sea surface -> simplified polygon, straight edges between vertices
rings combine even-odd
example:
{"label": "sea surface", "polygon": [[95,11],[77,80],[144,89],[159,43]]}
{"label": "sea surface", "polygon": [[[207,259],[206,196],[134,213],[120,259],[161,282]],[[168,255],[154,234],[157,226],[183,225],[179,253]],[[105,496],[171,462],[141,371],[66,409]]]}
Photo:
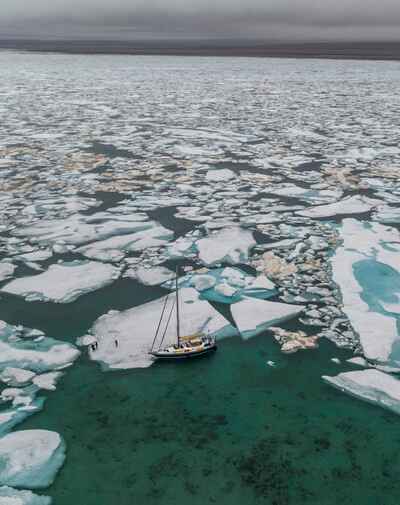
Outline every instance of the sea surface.
{"label": "sea surface", "polygon": [[[174,256],[167,247],[175,240],[236,225],[254,232],[256,248],[235,265],[253,275],[264,245],[290,238],[305,240],[313,234],[333,241],[321,252],[303,251],[289,259],[295,245],[277,255],[298,265],[318,258],[327,277],[331,274],[329,262],[339,245],[342,220],[350,217],[363,223],[384,222],[376,203],[366,210],[301,221],[295,210],[338,202],[349,196],[377,199],[395,215],[400,204],[400,187],[392,172],[399,169],[400,64],[393,62],[373,62],[282,59],[34,54],[0,51],[0,157],[1,259],[17,266],[13,276],[0,282],[0,291],[12,279],[38,275],[52,265],[85,260],[85,252],[75,250],[86,242],[71,243],[66,231],[62,237],[47,222],[46,237],[27,231],[41,222],[106,212],[121,216],[140,213],[173,233],[128,253],[123,258],[89,258],[121,269],[119,278],[85,292],[70,302],[0,292],[0,319],[11,325],[40,329],[48,336],[73,344],[89,332],[98,318],[111,310],[126,311],[168,294],[166,286],[144,284],[126,271],[144,264],[150,271],[155,265],[205,267],[204,261],[192,252]],[[345,362],[355,355],[363,356],[363,348],[344,311],[347,339],[320,337],[318,348],[285,355],[271,332],[263,329],[247,339],[236,336],[220,339],[216,354],[190,363],[163,363],[106,371],[85,346],[52,391],[40,391],[46,399],[43,409],[16,426],[13,431],[33,429],[55,430],[67,444],[66,461],[49,489],[35,491],[52,497],[54,505],[202,505],[206,504],[325,505],[398,505],[400,493],[400,433],[398,415],[333,389],[320,378],[359,368]],[[331,279],[322,285],[332,293],[301,302],[302,283],[288,276],[270,299],[278,302],[303,303],[307,310],[336,306],[342,311],[341,289]],[[297,316],[273,326],[313,336],[330,328],[333,316],[321,327]],[[19,257],[38,248],[53,248],[49,259],[31,261]],[[220,181],[207,178],[208,171],[229,169],[234,175]],[[229,304],[215,301],[211,305],[233,323]],[[254,216],[269,215],[271,206],[288,206],[270,220]],[[399,221],[392,217],[389,225],[397,244]],[[334,177],[344,171],[350,183]],[[142,330],[132,325],[132,338]]]}

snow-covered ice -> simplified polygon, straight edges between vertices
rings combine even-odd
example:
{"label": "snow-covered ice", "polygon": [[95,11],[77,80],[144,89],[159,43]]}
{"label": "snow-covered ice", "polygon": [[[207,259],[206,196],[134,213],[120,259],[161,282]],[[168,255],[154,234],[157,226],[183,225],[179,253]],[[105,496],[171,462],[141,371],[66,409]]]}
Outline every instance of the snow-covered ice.
{"label": "snow-covered ice", "polygon": [[337,202],[325,205],[317,206],[296,212],[296,214],[307,217],[316,218],[324,218],[343,215],[359,214],[371,211],[373,209],[382,203],[382,200],[375,199],[360,195],[353,195]]}
{"label": "snow-covered ice", "polygon": [[29,339],[19,339],[16,327],[9,325],[0,320],[0,370],[4,372],[8,367],[21,368],[37,373],[41,373],[63,368],[73,363],[78,357],[80,353],[72,344],[62,342],[49,338],[43,338],[40,342]]}
{"label": "snow-covered ice", "polygon": [[249,252],[256,243],[253,236],[252,232],[238,227],[229,227],[213,233],[208,236],[197,241],[195,245],[198,252],[199,258],[204,264],[209,266],[224,262],[229,264],[246,263],[249,257]]}
{"label": "snow-covered ice", "polygon": [[120,269],[110,265],[92,261],[74,261],[51,265],[47,271],[37,275],[15,279],[4,286],[1,291],[12,294],[21,296],[29,300],[51,301],[58,303],[69,303],[75,300],[82,295],[101,288],[110,284],[120,276]]}
{"label": "snow-covered ice", "polygon": [[304,307],[297,305],[293,305],[250,298],[246,298],[236,303],[231,306],[231,312],[241,336],[246,339],[257,335],[265,331],[268,327],[273,326],[296,316],[302,311]]}
{"label": "snow-covered ice", "polygon": [[22,430],[7,434],[0,439],[0,484],[15,487],[32,489],[45,488],[51,485],[54,480],[57,473],[64,462],[65,456],[65,444],[58,433],[46,430]]}
{"label": "snow-covered ice", "polygon": [[400,235],[397,230],[378,223],[367,223],[352,219],[344,219],[339,232],[344,244],[338,248],[332,260],[333,279],[340,288],[343,301],[343,309],[359,336],[365,357],[370,360],[383,364],[400,367],[400,340],[399,331],[400,295],[400,255],[397,247],[400,243]]}
{"label": "snow-covered ice", "polygon": [[369,369],[345,372],[333,377],[325,376],[322,377],[325,382],[346,393],[394,412],[400,415],[400,380],[393,376],[372,368]]}
{"label": "snow-covered ice", "polygon": [[[89,351],[91,359],[99,361],[105,370],[116,369],[141,368],[151,366],[152,360],[148,353],[151,346],[162,311],[166,296],[153,301],[122,312],[113,311],[100,317],[94,325],[92,331],[96,338],[98,343],[97,349]],[[192,288],[180,288],[179,292],[181,316],[181,335],[191,335],[201,331],[220,338],[237,335],[237,331],[229,322],[206,301],[200,300],[197,291]],[[172,342],[176,337],[176,320],[174,311],[165,338],[165,342]],[[171,310],[174,296],[170,296],[167,306],[166,315]]]}
{"label": "snow-covered ice", "polygon": [[0,505],[51,505],[52,501],[50,497],[46,496],[40,496],[35,494],[30,491],[26,490],[19,490],[12,488],[8,486],[0,486]]}
{"label": "snow-covered ice", "polygon": [[14,271],[16,267],[12,263],[4,262],[0,262],[0,282],[1,282],[13,276]]}

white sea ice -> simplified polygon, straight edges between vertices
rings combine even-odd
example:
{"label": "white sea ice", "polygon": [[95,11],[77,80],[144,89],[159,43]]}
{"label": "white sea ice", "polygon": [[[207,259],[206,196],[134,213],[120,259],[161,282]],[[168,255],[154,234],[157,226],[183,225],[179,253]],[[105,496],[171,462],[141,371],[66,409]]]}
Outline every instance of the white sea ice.
{"label": "white sea ice", "polygon": [[302,311],[304,307],[297,305],[293,305],[276,302],[272,302],[253,298],[246,298],[231,305],[231,312],[241,336],[246,339],[257,335],[261,333],[271,326],[274,326],[297,315]]}
{"label": "white sea ice", "polygon": [[159,266],[154,267],[150,268],[139,267],[135,272],[135,276],[138,281],[145,285],[150,286],[154,286],[159,285],[175,277],[175,273],[165,267]]}
{"label": "white sea ice", "polygon": [[334,203],[312,207],[307,209],[295,212],[297,214],[305,217],[316,218],[324,218],[343,215],[358,214],[368,212],[382,203],[383,201],[360,195],[354,195]]}
{"label": "white sea ice", "polygon": [[30,491],[24,490],[19,490],[6,486],[0,486],[0,505],[51,505],[52,501],[50,497],[46,496],[40,496],[35,494]]}
{"label": "white sea ice", "polygon": [[64,462],[65,456],[65,445],[59,434],[55,432],[44,430],[26,430],[9,433],[0,439],[0,484],[10,486],[32,489],[45,488],[52,484],[57,473]]}
{"label": "white sea ice", "polygon": [[400,207],[379,206],[376,214],[373,218],[383,224],[395,224],[400,223]]}
{"label": "white sea ice", "polygon": [[[113,311],[100,317],[95,323],[92,331],[98,343],[98,347],[94,350],[89,350],[91,359],[99,361],[105,370],[149,367],[152,363],[152,359],[148,352],[152,344],[166,297],[163,297],[153,301],[122,312]],[[229,322],[206,301],[200,300],[197,291],[192,288],[180,288],[179,292],[181,316],[181,335],[191,335],[201,331],[220,338],[237,335],[237,331]],[[161,331],[163,334],[166,324],[167,317],[172,309],[172,315],[164,342],[173,342],[176,338],[176,321],[175,312],[172,307],[174,297],[170,294]]]}
{"label": "white sea ice", "polygon": [[9,325],[0,320],[0,370],[4,371],[7,367],[22,368],[37,373],[47,372],[66,367],[74,362],[78,357],[80,353],[74,346],[68,343],[64,343],[50,338],[43,338],[40,342],[16,338],[17,334],[16,327]]}
{"label": "white sea ice", "polygon": [[19,368],[13,367],[6,367],[0,374],[0,381],[10,386],[21,386],[25,385],[31,381],[35,375],[35,373],[30,371]]}
{"label": "white sea ice", "polygon": [[152,247],[160,247],[167,244],[173,238],[174,234],[171,230],[158,225],[145,230],[141,230],[135,233],[111,237],[101,241],[95,242],[77,249],[78,252],[89,258],[104,261],[119,261],[124,257],[126,252],[137,252]]}
{"label": "white sea ice", "polygon": [[385,373],[371,368],[369,369],[345,372],[333,377],[325,376],[321,376],[325,382],[346,393],[394,412],[400,415],[400,380],[391,375]]}
{"label": "white sea ice", "polygon": [[35,251],[28,253],[23,254],[18,256],[18,260],[19,259],[26,262],[31,262],[44,261],[52,257],[53,253],[53,251],[49,249],[40,249]]}
{"label": "white sea ice", "polygon": [[229,181],[230,180],[236,177],[234,172],[232,170],[228,169],[216,169],[214,170],[209,170],[206,175],[206,181],[211,182]]}
{"label": "white sea ice", "polygon": [[12,263],[4,262],[0,262],[0,282],[1,282],[13,276],[14,271],[16,267]]}
{"label": "white sea ice", "polygon": [[113,213],[100,212],[89,216],[85,216],[76,214],[64,219],[43,219],[38,222],[26,227],[19,227],[12,232],[16,235],[29,238],[31,242],[43,244],[54,244],[62,242],[69,245],[80,245],[90,242],[103,240],[112,236],[132,233],[151,228],[154,226],[154,222],[148,220],[147,215],[142,213],[132,213],[128,215],[117,215]]}
{"label": "white sea ice", "polygon": [[213,265],[224,262],[229,264],[246,263],[249,257],[249,252],[256,243],[253,236],[252,232],[238,227],[229,227],[210,234],[210,235],[197,241],[195,245],[197,249],[199,258],[206,265]]}
{"label": "white sea ice", "polygon": [[400,242],[400,235],[397,230],[377,223],[364,223],[354,219],[344,219],[340,231],[340,235],[343,241],[343,245],[337,249],[336,253],[332,259],[332,267],[333,279],[340,288],[343,302],[343,309],[359,336],[365,357],[369,360],[391,366],[400,367],[400,340],[398,327],[399,323],[400,301],[400,255],[397,247]]}
{"label": "white sea ice", "polygon": [[216,278],[215,277],[211,275],[204,274],[202,275],[198,275],[194,277],[193,284],[196,289],[196,290],[200,292],[211,288],[215,286],[216,282]]}
{"label": "white sea ice", "polygon": [[46,390],[53,391],[56,389],[56,384],[63,374],[64,373],[57,371],[59,372],[50,372],[34,376],[33,381],[32,381],[38,388]]}
{"label": "white sea ice", "polygon": [[1,290],[7,293],[18,295],[30,300],[50,301],[58,303],[68,303],[74,301],[80,296],[87,293],[101,288],[110,284],[119,277],[120,273],[119,269],[110,265],[92,261],[74,261],[51,265],[48,270],[40,274],[33,276],[19,278],[12,281],[5,285]]}

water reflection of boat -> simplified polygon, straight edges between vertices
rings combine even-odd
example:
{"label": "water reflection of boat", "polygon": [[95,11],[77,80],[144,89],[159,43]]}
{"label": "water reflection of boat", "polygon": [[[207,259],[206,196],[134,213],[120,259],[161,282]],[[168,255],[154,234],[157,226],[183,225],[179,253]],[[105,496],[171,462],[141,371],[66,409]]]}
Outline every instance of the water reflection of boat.
{"label": "water reflection of boat", "polygon": [[[175,294],[171,307],[167,310],[169,294],[165,299],[160,318],[153,341],[152,347],[149,353],[158,360],[164,359],[173,360],[185,359],[199,357],[208,354],[217,350],[216,339],[202,333],[192,335],[180,336],[180,312],[179,301],[178,278],[178,270],[176,271]],[[176,315],[176,342],[163,347],[163,343],[174,312]],[[156,342],[161,338],[160,342],[156,349]],[[166,323],[163,322],[166,317]]]}

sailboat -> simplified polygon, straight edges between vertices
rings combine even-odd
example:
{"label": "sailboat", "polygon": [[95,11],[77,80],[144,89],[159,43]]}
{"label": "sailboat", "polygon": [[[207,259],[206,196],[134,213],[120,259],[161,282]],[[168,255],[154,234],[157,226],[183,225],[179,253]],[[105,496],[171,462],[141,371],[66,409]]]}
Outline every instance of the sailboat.
{"label": "sailboat", "polygon": [[[178,278],[178,269],[176,270],[175,291],[175,298],[167,316],[167,307],[169,295],[165,298],[163,307],[151,348],[149,352],[156,360],[178,360],[199,357],[208,354],[217,350],[215,338],[201,333],[182,336],[180,332],[180,312],[179,301]],[[163,342],[174,312],[176,313],[176,343],[163,347]],[[161,339],[160,344],[155,348],[157,339],[161,334]],[[164,318],[167,318],[164,327]]]}

